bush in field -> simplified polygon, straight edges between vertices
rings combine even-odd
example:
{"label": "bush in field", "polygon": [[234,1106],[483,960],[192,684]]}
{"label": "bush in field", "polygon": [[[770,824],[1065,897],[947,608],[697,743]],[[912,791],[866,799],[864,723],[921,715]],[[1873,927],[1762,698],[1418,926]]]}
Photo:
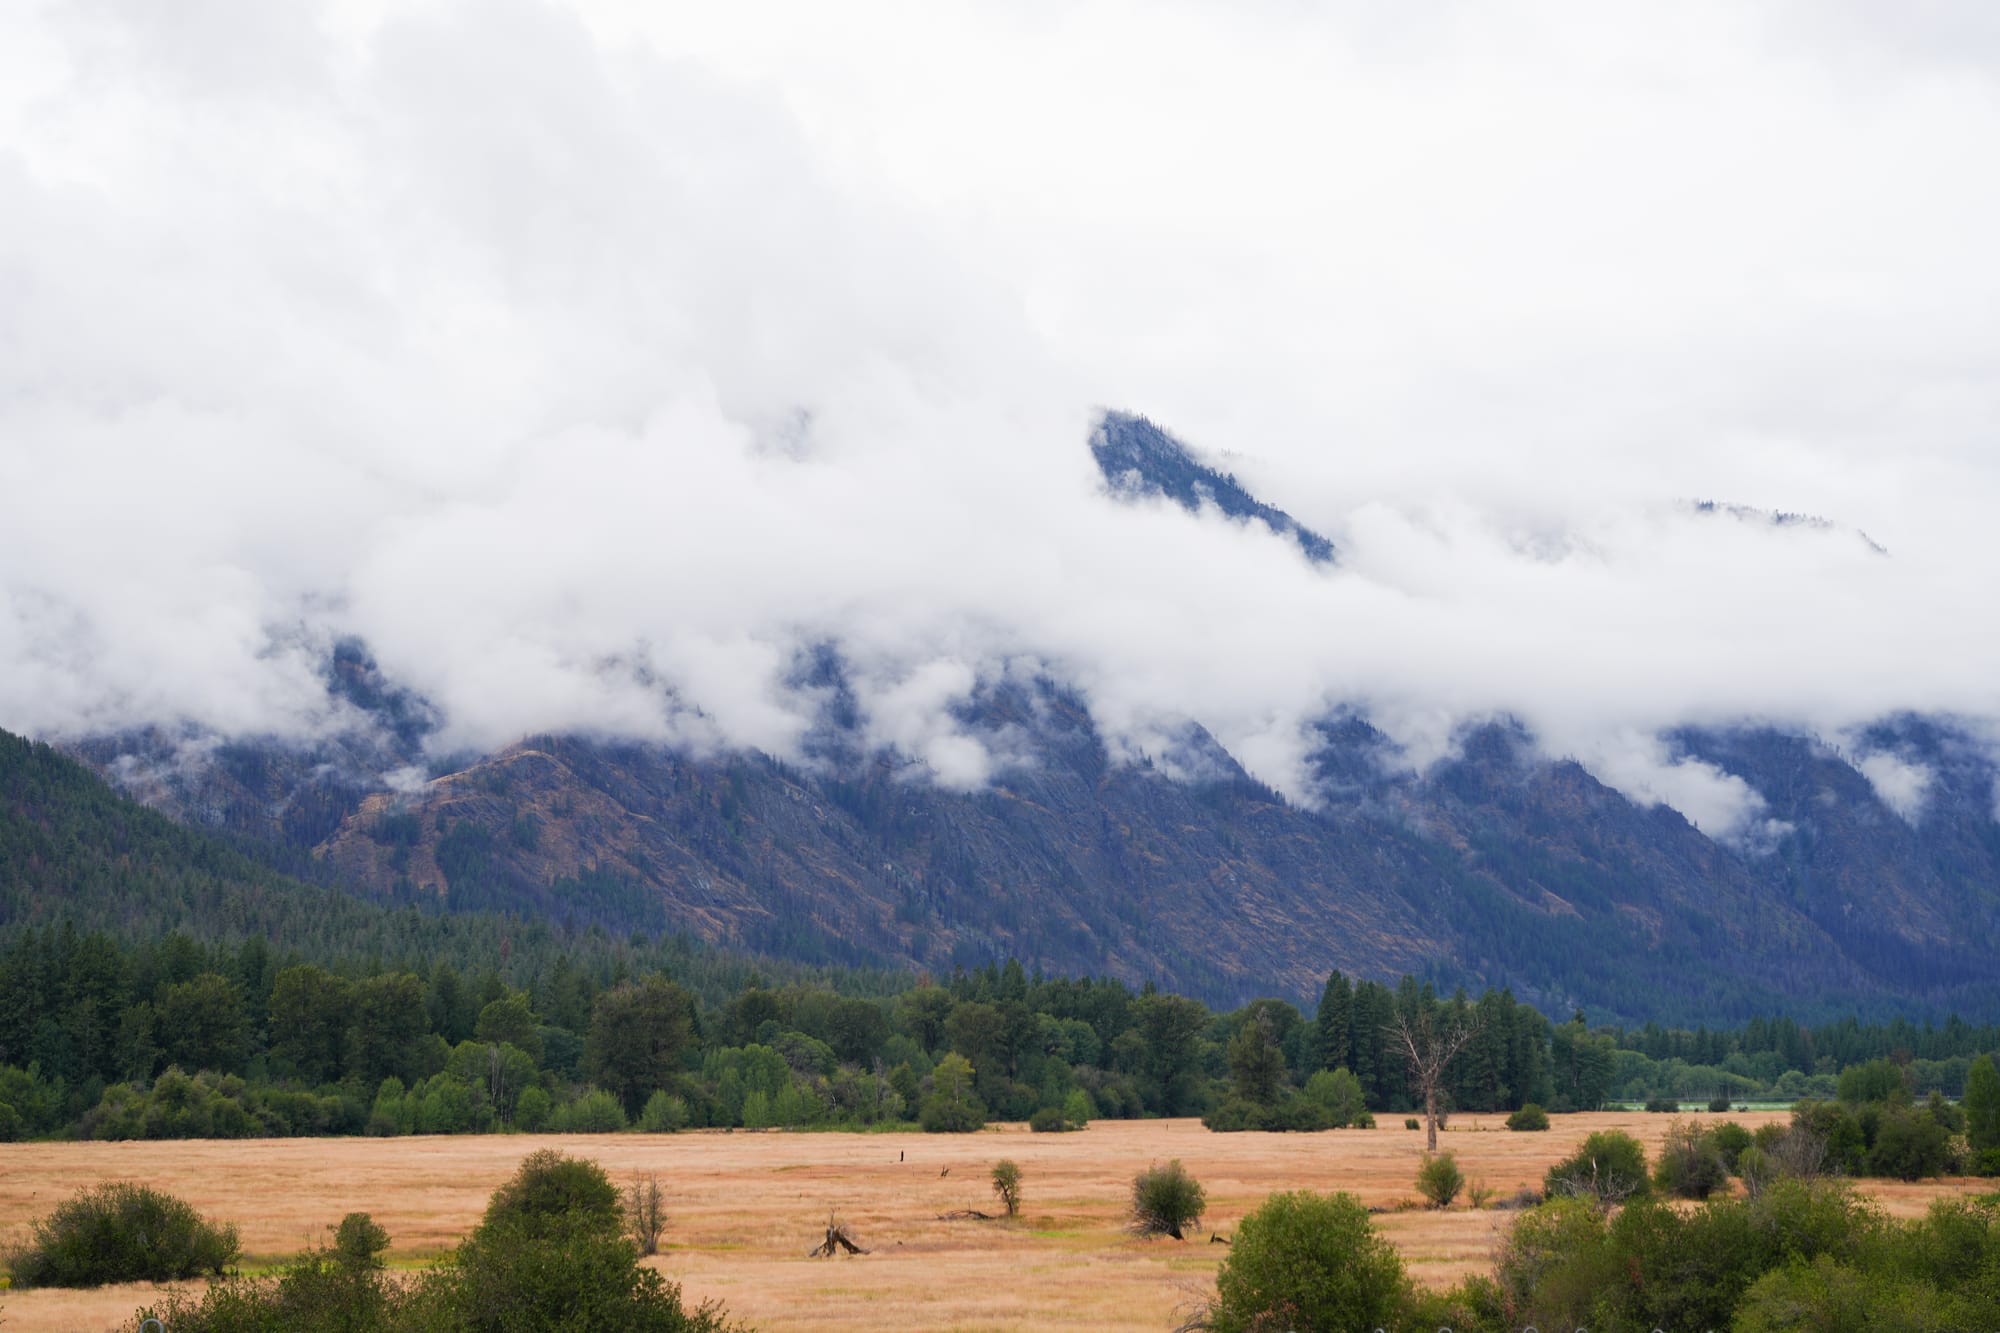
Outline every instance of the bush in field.
{"label": "bush in field", "polygon": [[186,1290],[171,1291],[163,1305],[139,1309],[138,1319],[157,1319],[176,1333],[352,1333],[364,1333],[399,1326],[394,1316],[403,1292],[384,1277],[381,1255],[389,1236],[365,1213],[348,1214],[336,1230],[332,1247],[314,1247],[273,1278],[235,1278],[211,1284],[198,1299]]}
{"label": "bush in field", "polygon": [[31,1222],[31,1240],[6,1256],[13,1283],[22,1286],[92,1287],[117,1282],[182,1280],[206,1274],[219,1275],[241,1254],[235,1227],[206,1222],[185,1201],[148,1187],[120,1182],[91,1187],[57,1206],[49,1216]]}
{"label": "bush in field", "polygon": [[1644,1106],[1644,1110],[1649,1113],[1661,1113],[1678,1114],[1681,1108],[1677,1099],[1661,1096],[1656,1096],[1647,1100]]}
{"label": "bush in field", "polygon": [[1316,1071],[1307,1081],[1304,1088],[1304,1096],[1321,1106],[1329,1113],[1336,1128],[1354,1125],[1366,1112],[1365,1095],[1359,1079],[1346,1068]]}
{"label": "bush in field", "polygon": [[596,1164],[544,1150],[531,1155],[493,1197],[482,1222],[448,1261],[405,1284],[388,1280],[377,1257],[387,1238],[362,1214],[342,1222],[331,1249],[313,1249],[274,1279],[237,1279],[211,1285],[198,1301],[184,1291],[172,1293],[163,1305],[138,1312],[162,1320],[173,1333],[511,1333],[515,1330],[559,1329],[569,1333],[739,1333],[716,1305],[684,1309],[678,1287],[638,1263],[638,1248],[622,1234],[623,1218],[616,1189]]}
{"label": "bush in field", "polygon": [[1029,1117],[1028,1126],[1031,1132],[1042,1133],[1071,1131],[1081,1127],[1067,1121],[1061,1108],[1046,1106],[1038,1109]]}
{"label": "bush in field", "polygon": [[1347,1330],[1397,1326],[1412,1298],[1411,1286],[1395,1249],[1373,1229],[1364,1207],[1349,1194],[1323,1195],[1302,1191],[1272,1195],[1240,1223],[1217,1279],[1217,1295],[1205,1325],[1216,1333],[1241,1333],[1269,1329]]}
{"label": "bush in field", "polygon": [[689,1107],[683,1098],[661,1091],[655,1091],[649,1097],[642,1109],[639,1125],[644,1132],[654,1134],[678,1132],[686,1127],[690,1119]]}
{"label": "bush in field", "polygon": [[1692,1121],[1677,1120],[1667,1129],[1654,1175],[1654,1182],[1665,1191],[1681,1198],[1705,1199],[1728,1184],[1729,1172],[1722,1153],[1713,1136],[1705,1133]]}
{"label": "bush in field", "polygon": [[1522,1132],[1547,1131],[1550,1127],[1549,1115],[1541,1106],[1530,1102],[1509,1115],[1505,1126],[1511,1131]]}
{"label": "bush in field", "polygon": [[1711,1129],[1707,1134],[1721,1156],[1725,1167],[1732,1175],[1736,1174],[1742,1153],[1754,1143],[1754,1136],[1737,1122],[1728,1121]]}
{"label": "bush in field", "polygon": [[1627,1134],[1616,1130],[1592,1133],[1574,1155],[1550,1168],[1545,1178],[1544,1193],[1550,1197],[1567,1196],[1589,1197],[1605,1204],[1614,1204],[1648,1191],[1648,1174],[1643,1146]]}
{"label": "bush in field", "polygon": [[1452,1153],[1448,1151],[1434,1155],[1426,1154],[1417,1174],[1416,1183],[1420,1192],[1432,1208],[1443,1209],[1454,1200],[1464,1185],[1464,1176]]}
{"label": "bush in field", "polygon": [[559,1329],[593,1333],[674,1333],[725,1328],[720,1311],[707,1305],[692,1313],[682,1310],[679,1289],[638,1263],[638,1249],[624,1234],[626,1221],[617,1190],[598,1164],[545,1149],[529,1155],[513,1177],[494,1194],[483,1219],[449,1264],[418,1286],[411,1298],[451,1312],[438,1326],[470,1330]]}
{"label": "bush in field", "polygon": [[1017,1216],[1021,1198],[1022,1173],[1020,1167],[1010,1159],[1002,1159],[992,1168],[991,1179],[994,1191],[1004,1207],[1008,1217]]}
{"label": "bush in field", "polygon": [[1184,1230],[1198,1221],[1205,1208],[1205,1191],[1176,1158],[1164,1166],[1155,1164],[1135,1178],[1132,1199],[1133,1228],[1142,1235],[1166,1235],[1184,1240]]}

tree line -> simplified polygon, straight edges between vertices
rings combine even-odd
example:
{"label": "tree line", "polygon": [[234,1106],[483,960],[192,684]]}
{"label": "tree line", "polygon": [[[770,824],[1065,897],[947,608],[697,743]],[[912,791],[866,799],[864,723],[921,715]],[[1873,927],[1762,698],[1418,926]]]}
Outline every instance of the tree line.
{"label": "tree line", "polygon": [[[1275,997],[1218,1012],[1190,998],[1105,978],[1048,977],[1010,961],[873,994],[882,978],[862,972],[776,981],[745,965],[741,987],[722,991],[704,950],[652,969],[556,949],[497,957],[470,972],[446,956],[412,967],[369,956],[281,954],[259,937],[207,944],[180,930],[135,943],[65,925],[20,930],[0,954],[0,1136],[171,1137],[704,1127],[895,1126],[969,1130],[991,1118],[1074,1125],[1096,1117],[1208,1115],[1217,1128],[1327,1128],[1375,1111],[1511,1111],[1529,1104],[1587,1110],[1668,1070],[1748,1083],[1773,1029],[1767,1021],[1728,1036],[1717,1067],[1678,1066],[1631,1048],[1630,1034],[1573,1018],[1558,1025],[1503,990],[1445,996],[1407,976],[1395,986],[1333,973],[1311,1015]],[[1465,1035],[1426,1088],[1399,1035],[1411,1031]],[[1927,1041],[1948,1071],[1992,1031],[1955,1024]],[[1872,1050],[1871,1030],[1839,1028],[1849,1050]],[[1817,1081],[1835,1077],[1814,1054],[1811,1073],[1782,1072]],[[1922,1091],[1924,1062],[1905,1060],[1912,1090]]]}

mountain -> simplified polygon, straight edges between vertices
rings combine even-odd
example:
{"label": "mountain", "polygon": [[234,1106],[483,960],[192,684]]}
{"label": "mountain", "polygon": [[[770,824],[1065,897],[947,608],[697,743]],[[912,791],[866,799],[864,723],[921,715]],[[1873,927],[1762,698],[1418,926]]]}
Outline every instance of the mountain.
{"label": "mountain", "polygon": [[1195,514],[1207,503],[1238,522],[1257,521],[1296,542],[1307,559],[1316,564],[1334,563],[1336,553],[1331,541],[1295,521],[1289,514],[1263,503],[1241,486],[1232,474],[1223,474],[1197,461],[1185,445],[1144,417],[1111,411],[1102,418],[1090,440],[1091,451],[1112,493],[1124,500],[1160,496]]}
{"label": "mountain", "polygon": [[[331,652],[325,679],[348,724],[307,746],[243,736],[220,744],[165,730],[89,739],[75,751],[130,793],[183,821],[229,837],[238,854],[384,904],[536,918],[562,929],[688,933],[705,941],[806,962],[946,970],[1011,956],[1055,972],[1109,974],[1230,1004],[1264,993],[1311,1000],[1331,969],[1384,980],[1409,972],[1447,986],[1505,986],[1554,1015],[1582,1006],[1617,1019],[1716,1024],[1780,1010],[1803,1016],[1944,1012],[2000,1017],[2000,840],[1992,747],[1951,718],[1897,716],[1850,740],[1854,755],[1820,738],[1753,725],[1683,729],[1667,738],[1678,756],[1740,778],[1766,802],[1759,838],[1739,844],[1712,839],[1670,807],[1633,801],[1505,719],[1462,731],[1449,756],[1417,773],[1361,711],[1332,709],[1313,733],[1306,788],[1288,799],[1258,782],[1203,728],[1189,721],[1163,753],[1115,763],[1082,696],[1056,677],[989,681],[956,710],[955,723],[1010,758],[982,791],[933,785],[920,764],[869,743],[836,644],[803,653],[796,674],[822,711],[791,763],[753,752],[698,755],[599,737],[540,735],[485,756],[432,754],[436,711],[383,675],[360,643]],[[1334,560],[1332,544],[1207,466],[1144,418],[1109,414],[1089,442],[1115,498],[1162,497],[1191,511],[1265,524],[1318,564]]]}

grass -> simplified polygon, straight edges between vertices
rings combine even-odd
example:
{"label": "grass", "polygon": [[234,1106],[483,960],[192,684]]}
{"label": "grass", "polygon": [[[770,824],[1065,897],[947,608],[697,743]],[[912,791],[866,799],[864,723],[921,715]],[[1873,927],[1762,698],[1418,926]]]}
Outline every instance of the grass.
{"label": "grass", "polygon": [[[1285,1188],[1344,1189],[1381,1208],[1412,1195],[1422,1144],[1388,1117],[1384,1128],[1313,1135],[1207,1133],[1196,1121],[1096,1122],[1077,1135],[1031,1135],[1020,1125],[985,1134],[882,1138],[838,1133],[618,1135],[0,1145],[0,1247],[24,1237],[29,1221],[84,1185],[125,1178],[164,1188],[241,1231],[248,1267],[290,1258],[348,1211],[367,1211],[392,1235],[391,1264],[417,1267],[445,1251],[476,1223],[490,1194],[532,1149],[551,1145],[596,1159],[618,1180],[655,1172],[667,1191],[667,1250],[651,1262],[696,1300],[717,1298],[765,1333],[810,1329],[1095,1329],[1159,1333],[1193,1285],[1204,1287],[1228,1248],[1207,1243],[1210,1230],[1227,1235],[1268,1194]],[[1673,1116],[1605,1113],[1556,1117],[1548,1134],[1506,1134],[1499,1116],[1454,1115],[1444,1137],[1469,1176],[1483,1177],[1503,1197],[1532,1184],[1594,1129],[1624,1128],[1654,1149]],[[1378,1215],[1376,1221],[1425,1284],[1445,1285],[1485,1268],[1511,1214],[1458,1207]],[[1137,1239],[1123,1229],[1132,1176],[1151,1163],[1178,1157],[1208,1191],[1208,1213],[1186,1243]],[[155,1289],[137,1285],[90,1292],[9,1291],[4,1298],[5,1333],[72,1333],[121,1327]],[[1029,1226],[942,1223],[936,1215],[965,1207],[993,1211],[988,1171],[1003,1156],[1022,1165]],[[1964,1182],[1867,1183],[1894,1215],[1919,1216],[1931,1198],[1960,1191]],[[874,1253],[820,1261],[803,1257],[834,1211]],[[1752,1127],[1782,1113],[1732,1115]]]}

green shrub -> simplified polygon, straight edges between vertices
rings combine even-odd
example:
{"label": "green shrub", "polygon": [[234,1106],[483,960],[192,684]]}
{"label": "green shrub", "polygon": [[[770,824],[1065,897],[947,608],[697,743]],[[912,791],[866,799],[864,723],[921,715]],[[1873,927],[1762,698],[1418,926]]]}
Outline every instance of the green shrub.
{"label": "green shrub", "polygon": [[1814,1333],[1874,1333],[1879,1330],[1927,1330],[1961,1326],[1943,1321],[1939,1292],[1926,1285],[1898,1280],[1894,1275],[1859,1272],[1821,1256],[1809,1263],[1795,1263],[1765,1274],[1748,1290],[1737,1310],[1735,1328],[1742,1333],[1774,1333],[1810,1330]]}
{"label": "green shrub", "polygon": [[1447,1151],[1435,1155],[1425,1154],[1416,1177],[1416,1183],[1420,1192],[1432,1208],[1441,1209],[1447,1207],[1457,1196],[1464,1184],[1464,1176],[1457,1164],[1453,1153]]}
{"label": "green shrub", "polygon": [[516,1102],[514,1121],[516,1127],[527,1132],[539,1132],[547,1126],[552,1115],[552,1101],[547,1091],[539,1086],[530,1086],[522,1091]]}
{"label": "green shrub", "polygon": [[1306,1082],[1303,1095],[1326,1110],[1335,1128],[1353,1125],[1366,1113],[1365,1096],[1360,1080],[1346,1068],[1316,1071]]}
{"label": "green shrub", "polygon": [[558,1329],[610,1333],[676,1333],[724,1328],[720,1311],[708,1305],[691,1314],[681,1307],[679,1289],[638,1263],[638,1248],[624,1233],[627,1220],[617,1190],[598,1164],[544,1149],[526,1157],[514,1177],[496,1191],[482,1221],[445,1268],[435,1270],[411,1297],[450,1312],[439,1326],[477,1330]]}
{"label": "green shrub", "polygon": [[1088,1092],[1080,1087],[1071,1090],[1065,1099],[1062,1114],[1068,1128],[1079,1130],[1085,1128],[1096,1115],[1097,1111]]}
{"label": "green shrub", "polygon": [[1712,1098],[1708,1105],[1709,1112],[1717,1114],[1727,1114],[1732,1108],[1731,1100],[1727,1095]]}
{"label": "green shrub", "polygon": [[1417,1131],[1423,1128],[1422,1122],[1413,1117],[1405,1118],[1404,1125],[1405,1129],[1411,1131]]}
{"label": "green shrub", "polygon": [[1038,1133],[1067,1132],[1076,1130],[1083,1127],[1066,1119],[1063,1110],[1052,1106],[1046,1106],[1037,1109],[1029,1118],[1028,1124],[1030,1131]]}
{"label": "green shrub", "polygon": [[939,1093],[934,1093],[923,1099],[918,1122],[925,1133],[965,1133],[979,1130],[985,1126],[985,1111],[982,1103],[975,1097],[968,1095],[955,1099]]}
{"label": "green shrub", "polygon": [[1507,1326],[1516,1328],[1531,1318],[1545,1327],[1573,1329],[1589,1323],[1600,1292],[1615,1279],[1615,1259],[1607,1252],[1605,1214],[1583,1198],[1555,1198],[1521,1213],[1511,1227],[1494,1268],[1505,1308],[1522,1316]]}
{"label": "green shrub", "polygon": [[1022,1173],[1020,1167],[1010,1159],[1003,1159],[992,1167],[991,1180],[994,1191],[1005,1209],[1007,1216],[1012,1217],[1017,1216],[1021,1197]]}
{"label": "green shrub", "polygon": [[1630,1136],[1616,1130],[1591,1133],[1576,1153],[1551,1168],[1545,1176],[1544,1193],[1550,1197],[1579,1196],[1591,1197],[1602,1203],[1616,1203],[1648,1191],[1648,1174],[1643,1146]]}
{"label": "green shrub", "polygon": [[1372,1228],[1364,1207],[1349,1194],[1323,1195],[1304,1191],[1272,1195],[1240,1223],[1216,1280],[1218,1293],[1207,1322],[1214,1333],[1239,1333],[1267,1329],[1341,1330],[1396,1326],[1410,1306],[1414,1294],[1396,1250]]}
{"label": "green shrub", "polygon": [[1551,1127],[1548,1113],[1539,1105],[1529,1102],[1509,1115],[1505,1125],[1510,1131],[1523,1132],[1546,1131]]}
{"label": "green shrub", "polygon": [[1649,1113],[1663,1113],[1678,1114],[1681,1108],[1677,1099],[1661,1096],[1656,1096],[1647,1100],[1644,1106],[1644,1110]]}
{"label": "green shrub", "polygon": [[1709,1130],[1708,1137],[1721,1155],[1725,1168],[1732,1174],[1737,1174],[1739,1160],[1743,1152],[1754,1143],[1753,1135],[1737,1122],[1728,1121]]}
{"label": "green shrub", "polygon": [[1166,1235],[1184,1240],[1184,1230],[1198,1221],[1205,1208],[1205,1191],[1176,1158],[1163,1166],[1155,1164],[1135,1177],[1132,1198],[1133,1228],[1142,1235]]}
{"label": "green shrub", "polygon": [[219,1275],[241,1254],[235,1227],[210,1224],[181,1199],[144,1186],[120,1182],[91,1187],[57,1206],[48,1217],[31,1222],[31,1240],[7,1256],[13,1283],[22,1286],[92,1287],[117,1282],[182,1280],[205,1274]]}
{"label": "green shrub", "polygon": [[1729,1172],[1721,1151],[1713,1139],[1692,1121],[1676,1121],[1667,1129],[1653,1179],[1659,1187],[1680,1198],[1704,1199],[1727,1186]]}
{"label": "green shrub", "polygon": [[656,1091],[649,1096],[641,1112],[640,1127],[644,1132],[654,1134],[678,1132],[686,1127],[690,1119],[689,1107],[684,1099],[663,1091]]}
{"label": "green shrub", "polygon": [[1882,1116],[1867,1159],[1869,1174],[1911,1181],[1944,1173],[1950,1163],[1951,1133],[1926,1111],[1889,1107]]}
{"label": "green shrub", "polygon": [[626,1130],[628,1122],[622,1105],[616,1096],[606,1091],[594,1089],[555,1109],[549,1120],[547,1128],[557,1133],[609,1133]]}

